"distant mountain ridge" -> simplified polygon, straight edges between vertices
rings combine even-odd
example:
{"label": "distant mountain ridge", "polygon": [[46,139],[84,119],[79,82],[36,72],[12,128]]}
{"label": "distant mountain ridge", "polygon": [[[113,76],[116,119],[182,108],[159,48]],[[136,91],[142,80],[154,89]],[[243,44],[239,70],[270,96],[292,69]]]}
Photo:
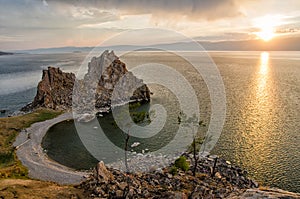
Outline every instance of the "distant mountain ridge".
{"label": "distant mountain ridge", "polygon": [[[300,51],[300,37],[291,37],[289,38],[275,38],[268,42],[261,40],[252,40],[230,41],[219,41],[215,42],[207,41],[197,41],[203,48],[203,50],[212,51]],[[99,51],[103,51],[107,49],[118,51],[127,51],[136,50],[145,51],[149,50],[162,49],[178,51],[190,51],[199,50],[199,47],[195,46],[193,42],[179,42],[175,43],[161,44],[156,44],[147,46],[129,45],[118,45],[98,47]],[[25,50],[18,50],[14,52],[21,53],[43,54],[64,53],[68,53],[89,52],[96,47],[85,47],[65,46],[67,47],[45,48]]]}
{"label": "distant mountain ridge", "polygon": [[7,52],[0,51],[0,56],[3,55],[13,55],[15,53]]}

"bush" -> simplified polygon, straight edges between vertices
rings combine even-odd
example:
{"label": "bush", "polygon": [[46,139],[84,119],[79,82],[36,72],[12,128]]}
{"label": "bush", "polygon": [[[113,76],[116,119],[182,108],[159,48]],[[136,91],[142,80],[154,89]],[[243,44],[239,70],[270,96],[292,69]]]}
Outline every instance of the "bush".
{"label": "bush", "polygon": [[180,156],[179,158],[175,160],[175,167],[182,169],[184,171],[185,171],[189,170],[190,164],[189,166],[189,162],[187,162],[185,157],[184,156]]}
{"label": "bush", "polygon": [[176,166],[172,166],[169,171],[169,173],[173,175],[173,176],[176,175],[177,175],[178,171],[177,172],[177,167]]}
{"label": "bush", "polygon": [[13,151],[8,152],[0,153],[0,168],[6,166],[7,166],[13,163],[14,161],[14,156]]}

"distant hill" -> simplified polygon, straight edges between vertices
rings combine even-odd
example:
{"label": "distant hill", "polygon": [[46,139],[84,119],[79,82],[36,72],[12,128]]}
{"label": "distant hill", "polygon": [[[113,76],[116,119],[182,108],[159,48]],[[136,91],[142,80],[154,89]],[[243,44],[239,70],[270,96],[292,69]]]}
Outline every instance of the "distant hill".
{"label": "distant hill", "polygon": [[233,41],[210,42],[198,42],[207,50],[212,50],[233,51],[300,51],[300,37],[292,37],[288,38],[275,38],[268,42],[266,42],[262,40],[253,40]]}
{"label": "distant hill", "polygon": [[7,52],[0,51],[0,56],[3,55],[13,55],[15,53]]}
{"label": "distant hill", "polygon": [[[300,37],[292,37],[288,38],[275,38],[268,42],[261,40],[252,40],[230,41],[220,41],[216,42],[206,41],[197,41],[205,50],[210,51],[300,51]],[[108,49],[118,51],[125,51],[138,50],[142,51],[162,49],[166,50],[179,51],[190,51],[199,50],[199,46],[192,42],[176,42],[178,43],[160,44],[150,45],[145,48],[145,46],[125,45],[106,46],[96,47],[99,49],[96,51],[104,51]],[[65,53],[72,53],[89,52],[95,48],[93,47],[79,47],[69,46],[67,47],[45,48],[26,50],[14,51],[17,53],[46,54]]]}

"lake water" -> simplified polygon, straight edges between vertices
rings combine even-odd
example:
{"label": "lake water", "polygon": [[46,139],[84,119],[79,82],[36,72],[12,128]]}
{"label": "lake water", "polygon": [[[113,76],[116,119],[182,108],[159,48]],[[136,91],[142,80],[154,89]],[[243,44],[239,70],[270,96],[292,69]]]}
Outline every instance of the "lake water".
{"label": "lake water", "polygon": [[[212,152],[240,166],[248,171],[250,176],[265,185],[278,187],[292,191],[300,192],[300,52],[212,52],[211,55],[219,70],[224,82],[226,94],[227,106],[226,121],[219,141]],[[0,80],[1,84],[0,99],[0,109],[13,111],[31,101],[34,97],[36,84],[41,77],[41,69],[49,65],[59,66],[65,71],[76,71],[85,55],[78,52],[78,54],[45,55],[24,55],[0,56]],[[68,166],[78,168],[87,168],[93,166],[96,161],[83,146],[77,134],[72,121],[68,121],[53,126],[45,138],[43,145],[48,151],[49,157]],[[199,128],[200,135],[206,132],[210,119],[210,100],[208,90],[202,78],[189,66],[182,60],[172,56],[153,52],[144,52],[143,57],[139,54],[134,54],[124,57],[123,61],[131,68],[142,61],[151,62],[159,60],[160,63],[165,64],[175,69],[185,76],[195,91],[199,102],[200,118],[204,125]],[[163,104],[168,112],[168,121],[157,137],[146,141],[132,139],[131,142],[141,141],[141,145],[133,149],[139,152],[147,147],[150,151],[155,151],[161,143],[168,142],[178,127],[177,117],[180,112],[176,98],[168,89],[155,85],[149,85],[153,94],[151,104]],[[114,123],[111,114],[99,119],[101,125],[111,141],[122,148],[124,144],[124,138]],[[90,132],[96,131],[93,124],[81,127]],[[113,161],[108,154],[112,151],[107,149],[107,156],[103,155],[103,160],[108,162]],[[193,52],[189,56],[193,57]]]}

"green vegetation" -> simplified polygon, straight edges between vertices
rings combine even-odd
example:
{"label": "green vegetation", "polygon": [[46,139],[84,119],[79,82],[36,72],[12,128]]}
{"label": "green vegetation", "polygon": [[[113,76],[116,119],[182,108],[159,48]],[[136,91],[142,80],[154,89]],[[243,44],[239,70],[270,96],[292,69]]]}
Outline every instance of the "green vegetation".
{"label": "green vegetation", "polygon": [[9,164],[13,163],[14,159],[14,153],[11,151],[7,151],[9,152],[1,152],[0,155],[0,167],[1,169],[2,165],[11,165]]}
{"label": "green vegetation", "polygon": [[21,130],[27,128],[34,123],[54,118],[61,114],[62,112],[50,110],[43,109],[39,109],[34,112],[21,116],[10,117],[6,118],[0,118],[0,178],[27,178],[27,170],[16,157],[15,150],[12,145],[16,137]]}
{"label": "green vegetation", "polygon": [[130,103],[129,104],[129,109],[130,115],[133,121],[137,124],[145,121],[145,119],[148,119],[149,121],[150,116],[149,118],[149,113],[145,111],[138,110],[139,106],[140,108],[142,104],[139,102],[132,102]]}
{"label": "green vegetation", "polygon": [[189,169],[190,165],[189,162],[187,162],[186,158],[184,156],[180,156],[179,158],[175,160],[175,162],[174,166],[177,168],[179,168],[183,170],[184,171],[190,170]]}
{"label": "green vegetation", "polygon": [[145,112],[146,111],[142,111],[140,112],[132,112],[130,113],[131,117],[135,123],[138,123],[136,124],[143,122],[145,119],[146,118],[150,119],[149,118],[149,113]]}
{"label": "green vegetation", "polygon": [[130,102],[129,105],[129,110],[133,110],[138,108],[142,105],[141,104],[140,102]]}
{"label": "green vegetation", "polygon": [[177,175],[178,171],[177,167],[176,166],[172,166],[169,171],[169,173],[173,175],[173,176],[176,175]]}

